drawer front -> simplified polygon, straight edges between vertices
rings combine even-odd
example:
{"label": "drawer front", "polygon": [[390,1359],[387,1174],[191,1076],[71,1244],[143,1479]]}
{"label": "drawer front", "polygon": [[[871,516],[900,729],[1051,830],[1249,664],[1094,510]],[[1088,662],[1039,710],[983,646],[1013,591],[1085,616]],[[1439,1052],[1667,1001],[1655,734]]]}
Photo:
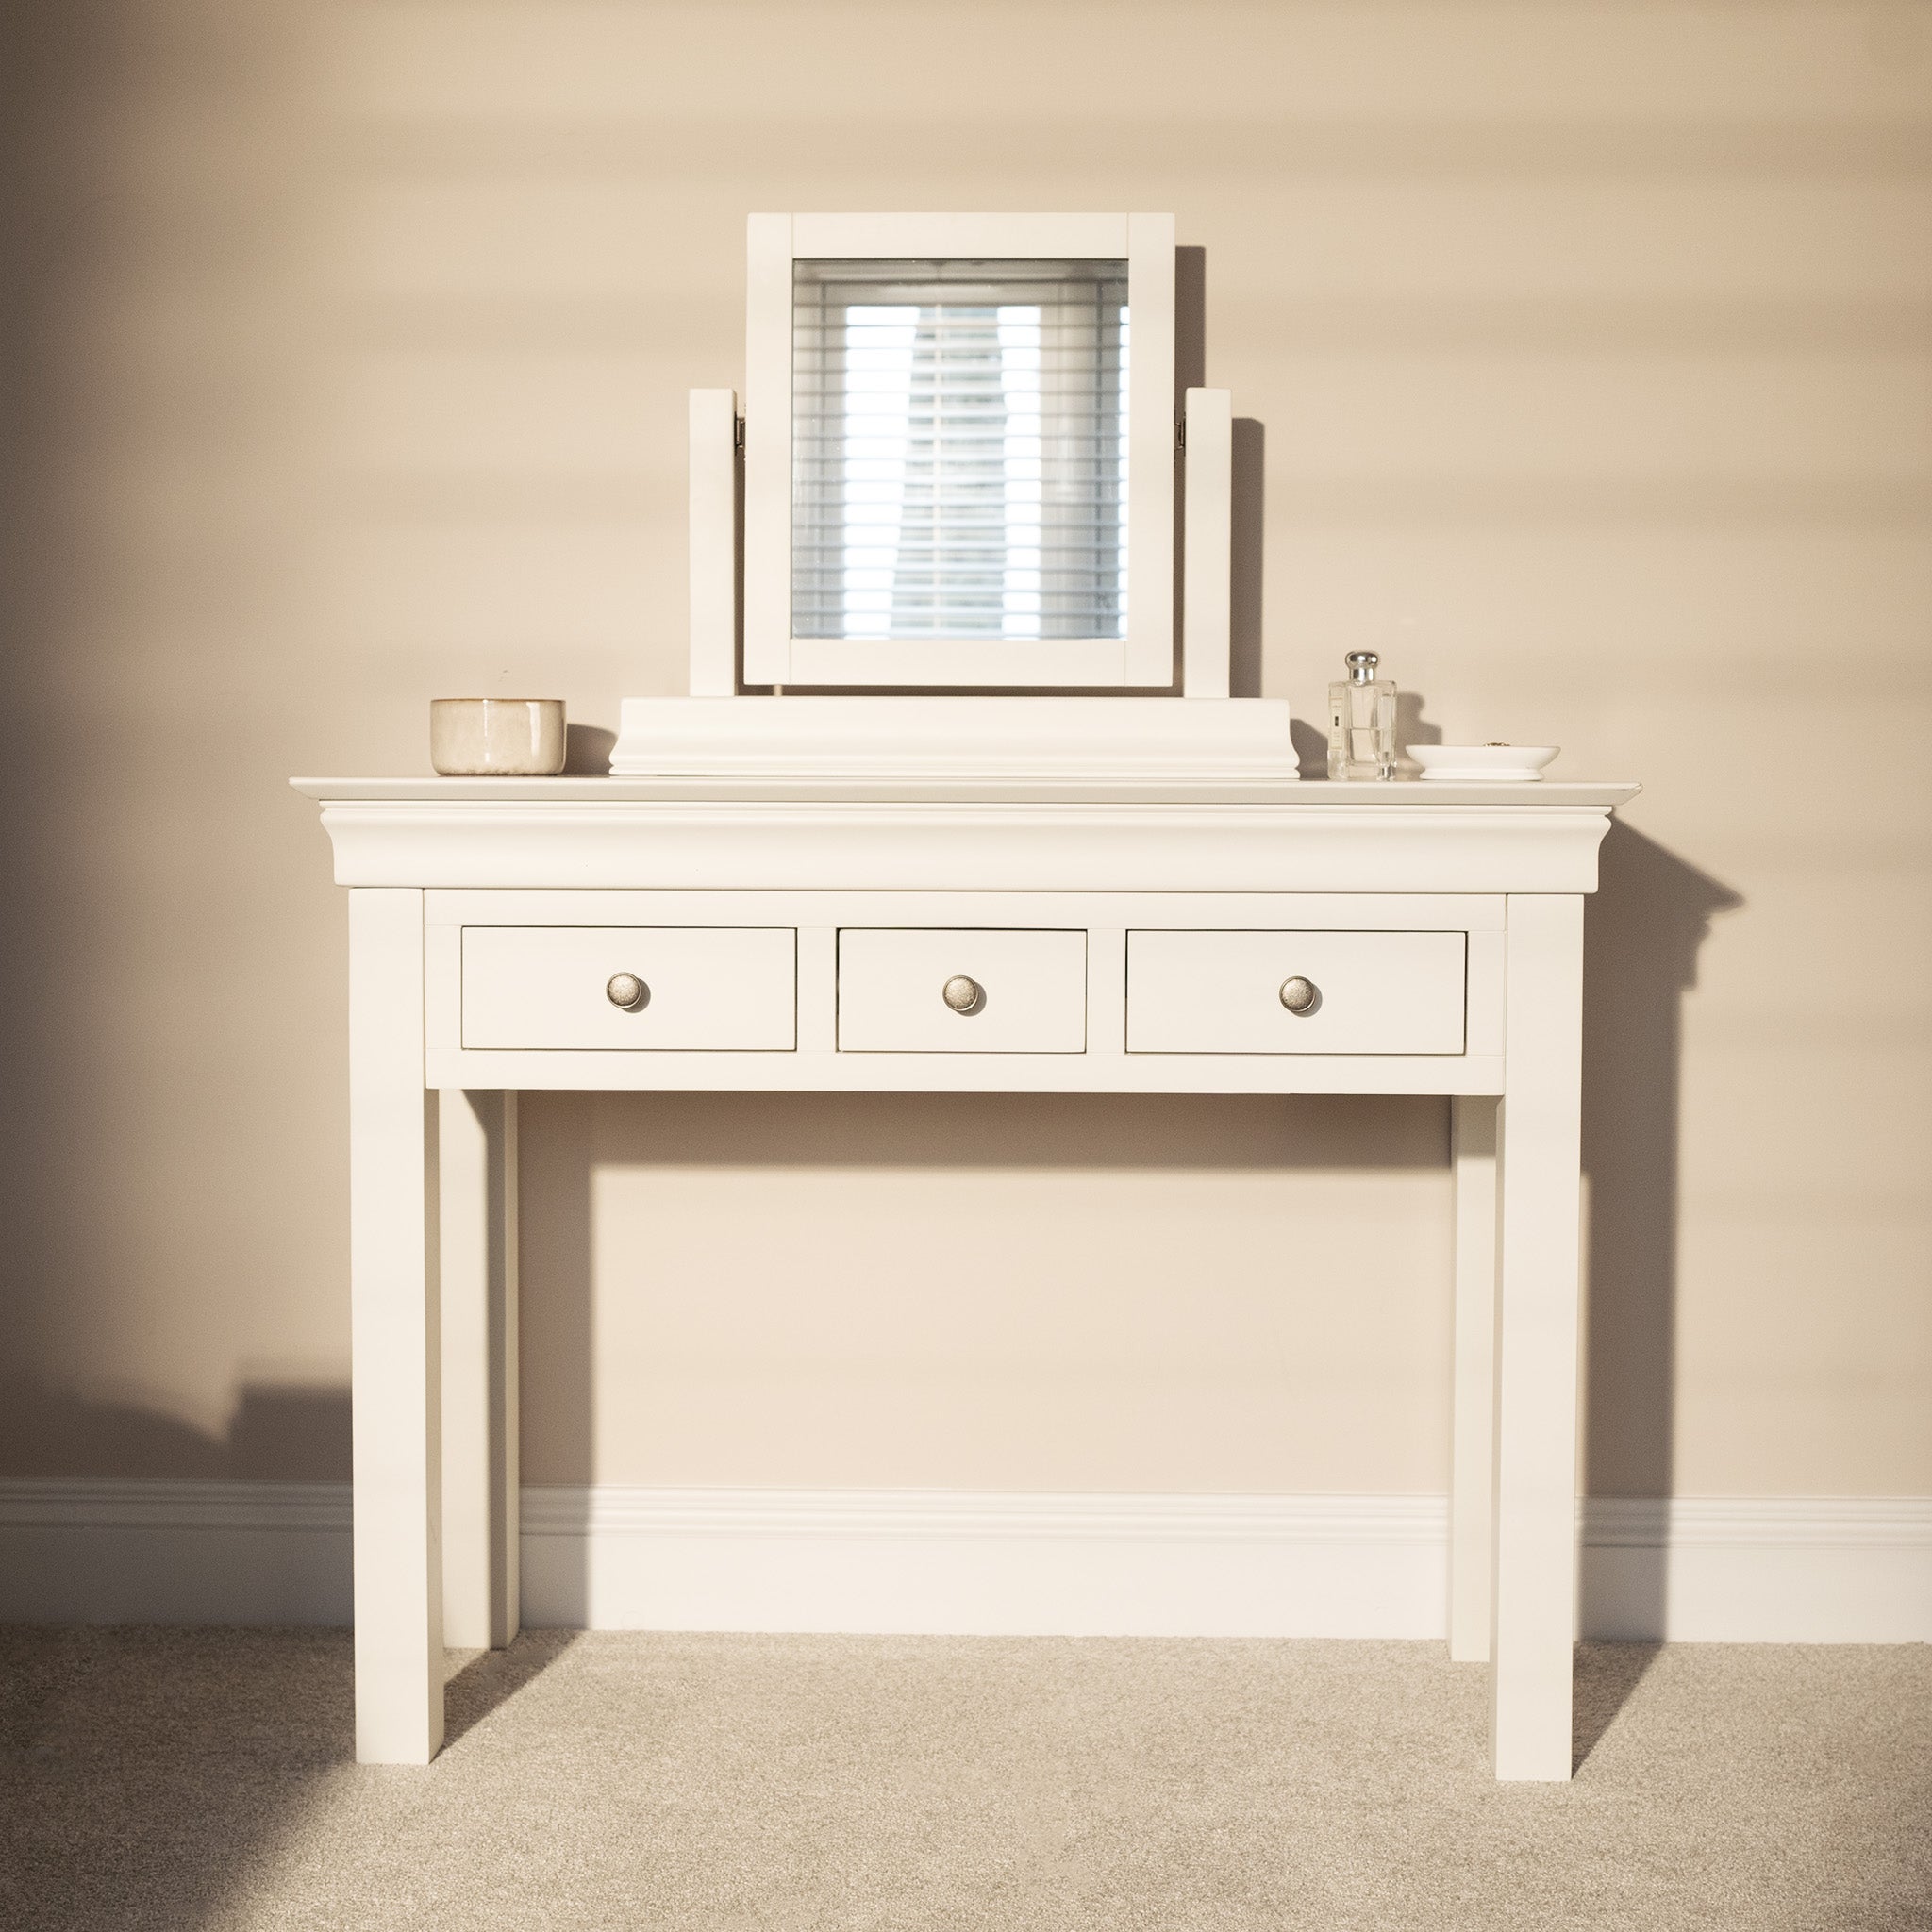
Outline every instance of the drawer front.
{"label": "drawer front", "polygon": [[[1463,932],[1135,931],[1128,934],[1127,1048],[1138,1053],[1458,1055],[1464,1051],[1467,941]],[[1283,1003],[1282,987],[1293,977],[1312,982],[1317,993],[1306,1011],[1292,1011]]]}
{"label": "drawer front", "polygon": [[[931,1053],[1080,1053],[1085,1051],[1087,944],[1085,931],[980,929],[844,928],[839,932],[839,1044],[841,1051]],[[980,992],[962,1011],[947,1002],[949,983],[963,1005],[970,998],[963,980],[971,980]]]}
{"label": "drawer front", "polygon": [[[462,932],[462,1044],[470,1050],[792,1050],[796,1041],[796,935],[791,928],[473,926]],[[632,974],[647,991],[629,1010],[608,997],[610,980]]]}

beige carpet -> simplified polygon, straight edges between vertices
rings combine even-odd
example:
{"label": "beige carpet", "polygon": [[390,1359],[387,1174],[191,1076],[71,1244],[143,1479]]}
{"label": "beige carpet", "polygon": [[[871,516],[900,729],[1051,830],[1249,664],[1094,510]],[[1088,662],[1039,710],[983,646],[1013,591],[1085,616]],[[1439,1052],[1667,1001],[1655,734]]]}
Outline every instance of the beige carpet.
{"label": "beige carpet", "polygon": [[1482,1763],[1483,1671],[1446,1663],[1440,1644],[541,1635],[467,1664],[451,1687],[452,1743],[426,1772],[351,1763],[349,1642],[339,1631],[0,1630],[0,1923],[11,1932],[153,1928],[525,1928],[908,1932],[924,1927],[1070,1932],[1581,1928],[1867,1932],[1932,1928],[1932,1648],[1588,1647],[1579,1655],[1579,1777],[1569,1787],[1496,1787]]}

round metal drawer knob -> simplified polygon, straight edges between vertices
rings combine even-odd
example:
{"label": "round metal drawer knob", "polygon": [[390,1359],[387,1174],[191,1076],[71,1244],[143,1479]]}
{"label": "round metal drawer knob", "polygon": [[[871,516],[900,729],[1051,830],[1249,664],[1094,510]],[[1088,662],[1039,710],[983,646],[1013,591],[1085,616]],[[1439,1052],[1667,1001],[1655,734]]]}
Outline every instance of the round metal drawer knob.
{"label": "round metal drawer knob", "polygon": [[985,1004],[985,991],[980,984],[969,976],[961,974],[950,977],[943,986],[942,996],[946,1005],[953,1010],[962,1015],[970,1015],[977,1012]]}
{"label": "round metal drawer knob", "polygon": [[607,985],[607,997],[614,1006],[626,1010],[639,1010],[648,1004],[651,995],[647,984],[637,975],[627,973],[620,973],[611,976]]}
{"label": "round metal drawer knob", "polygon": [[1320,999],[1319,988],[1309,979],[1297,975],[1285,979],[1279,990],[1279,998],[1284,1008],[1293,1013],[1304,1014],[1312,1010]]}

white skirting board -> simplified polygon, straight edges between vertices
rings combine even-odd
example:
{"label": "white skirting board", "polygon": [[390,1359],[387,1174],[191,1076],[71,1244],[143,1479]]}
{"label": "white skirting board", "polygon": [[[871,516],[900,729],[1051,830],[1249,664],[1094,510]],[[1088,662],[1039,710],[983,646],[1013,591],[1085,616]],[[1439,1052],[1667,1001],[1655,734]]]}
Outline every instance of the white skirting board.
{"label": "white skirting board", "polygon": [[350,1498],[347,1484],[259,1483],[197,1479],[16,1479],[0,1481],[0,1622],[347,1625],[352,1621]]}
{"label": "white skirting board", "polygon": [[[531,1626],[742,1630],[1435,1638],[1444,1631],[1447,1504],[1441,1496],[1318,1496],[601,1488],[524,1491],[523,1620]],[[1582,1631],[1585,1636],[1686,1641],[1873,1642],[1932,1641],[1932,1498],[1812,1498],[1594,1499],[1582,1507]],[[42,1479],[0,1481],[0,1621],[341,1624],[350,1619],[350,1494],[342,1485]]]}
{"label": "white skirting board", "polygon": [[1442,1634],[1447,1502],[1440,1496],[1267,1496],[852,1491],[525,1490],[524,1604],[527,1623],[606,1627],[1009,1634],[1409,1637]]}

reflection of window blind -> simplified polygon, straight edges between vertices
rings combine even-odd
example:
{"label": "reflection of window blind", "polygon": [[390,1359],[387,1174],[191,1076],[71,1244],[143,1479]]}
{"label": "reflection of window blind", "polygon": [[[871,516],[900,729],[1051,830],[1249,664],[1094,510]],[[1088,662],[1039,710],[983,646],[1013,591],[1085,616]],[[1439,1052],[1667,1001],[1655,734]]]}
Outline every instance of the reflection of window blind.
{"label": "reflection of window blind", "polygon": [[1124,637],[1126,612],[1126,277],[1124,261],[798,261],[794,265],[792,550],[792,633],[800,638],[1042,640]]}

